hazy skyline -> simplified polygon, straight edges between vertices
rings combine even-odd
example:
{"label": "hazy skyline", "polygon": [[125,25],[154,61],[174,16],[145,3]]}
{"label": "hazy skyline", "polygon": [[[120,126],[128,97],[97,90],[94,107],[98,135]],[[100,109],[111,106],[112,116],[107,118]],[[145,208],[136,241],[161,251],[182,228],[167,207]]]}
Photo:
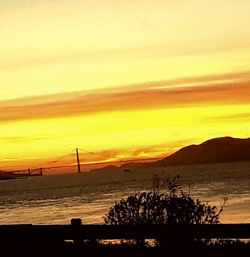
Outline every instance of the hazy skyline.
{"label": "hazy skyline", "polygon": [[[249,137],[250,119],[250,33],[248,32],[250,24],[250,1],[173,1],[124,1],[94,1],[68,0],[60,1],[20,0],[18,1],[0,1],[0,83],[1,87],[0,102],[0,168],[35,166],[66,152],[77,146],[86,150],[108,154],[111,160],[126,158],[140,158],[166,155],[187,144],[201,142],[209,138],[221,136]],[[87,155],[85,161],[92,157]]]}

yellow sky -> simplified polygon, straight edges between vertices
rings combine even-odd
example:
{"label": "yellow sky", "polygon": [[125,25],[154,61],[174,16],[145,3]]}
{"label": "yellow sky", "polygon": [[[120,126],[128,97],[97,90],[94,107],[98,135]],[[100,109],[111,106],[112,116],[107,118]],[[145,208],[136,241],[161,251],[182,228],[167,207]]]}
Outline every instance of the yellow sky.
{"label": "yellow sky", "polygon": [[[0,2],[0,145],[0,168],[41,165],[49,159],[55,158],[77,146],[90,151],[101,152],[106,151],[110,157],[105,159],[117,159],[135,157],[163,156],[189,143],[198,143],[208,138],[225,135],[249,138],[250,92],[250,4],[248,0],[230,1],[209,1],[121,0],[117,1],[105,0],[66,0],[62,1],[20,0],[4,1]],[[86,161],[94,157],[85,156]]]}

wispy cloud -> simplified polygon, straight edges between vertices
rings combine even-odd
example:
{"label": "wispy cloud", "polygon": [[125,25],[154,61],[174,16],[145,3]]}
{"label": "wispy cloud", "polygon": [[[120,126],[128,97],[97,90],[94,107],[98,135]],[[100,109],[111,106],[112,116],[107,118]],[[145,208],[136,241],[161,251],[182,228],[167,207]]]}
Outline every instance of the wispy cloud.
{"label": "wispy cloud", "polygon": [[[13,144],[27,142],[27,137],[21,136],[8,136],[6,137],[0,137],[0,143],[10,143],[8,144],[15,143]],[[32,141],[42,141],[48,139],[48,138],[42,136],[40,137],[31,137]]]}
{"label": "wispy cloud", "polygon": [[181,107],[193,105],[234,104],[249,104],[250,86],[250,72],[244,72],[246,73],[226,74],[215,76],[184,79],[137,84],[111,89],[95,90],[91,91],[75,92],[67,94],[60,94],[18,99],[0,102],[0,118],[1,122],[6,122],[14,120],[21,120],[36,119],[51,118],[75,115],[86,115],[103,112],[114,111],[122,111],[138,109],[149,109],[171,107]]}
{"label": "wispy cloud", "polygon": [[[118,62],[122,60],[132,60],[154,58],[158,58],[163,56],[168,58],[201,55],[230,52],[235,50],[233,46],[229,44],[230,40],[229,40],[226,45],[219,42],[213,41],[214,45],[208,44],[205,42],[201,42],[198,45],[191,41],[185,43],[185,47],[183,47],[183,43],[170,43],[150,45],[146,45],[120,48],[106,49],[105,50],[71,51],[55,53],[37,54],[33,56],[29,56],[28,54],[10,59],[8,55],[0,60],[0,71],[11,71],[21,69],[32,68],[42,66],[49,66],[64,63],[69,63],[76,62],[80,63],[85,62],[105,62],[108,60]],[[245,42],[239,44],[239,50],[249,50],[249,41]]]}
{"label": "wispy cloud", "polygon": [[[249,122],[250,125],[250,112],[245,112],[247,113],[242,112],[244,113],[239,113],[231,115],[223,115],[217,116],[217,120],[219,120],[216,122],[222,122],[229,121],[240,122],[244,121]],[[208,118],[206,118],[206,121],[208,121]]]}

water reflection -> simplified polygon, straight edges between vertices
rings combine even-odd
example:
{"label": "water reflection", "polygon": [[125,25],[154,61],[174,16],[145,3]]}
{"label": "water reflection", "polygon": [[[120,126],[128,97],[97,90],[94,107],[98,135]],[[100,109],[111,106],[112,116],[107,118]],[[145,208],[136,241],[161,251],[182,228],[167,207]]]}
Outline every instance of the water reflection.
{"label": "water reflection", "polygon": [[[105,174],[73,174],[37,177],[33,177],[25,180],[5,181],[0,181],[0,223],[5,224],[25,224],[29,223],[36,224],[66,224],[70,222],[71,218],[81,218],[85,224],[89,224],[103,223],[103,216],[114,203],[122,198],[139,191],[148,190],[152,190],[152,172],[140,171],[128,175],[123,173],[119,174],[113,174],[109,173]],[[235,167],[226,165],[227,169],[223,168],[223,176],[213,176],[214,182],[208,172],[199,177],[189,171],[189,175],[184,169],[182,176],[184,185],[186,190],[190,190],[192,196],[213,205],[221,206],[225,193],[229,195],[226,207],[221,216],[222,223],[250,223],[250,178],[245,176],[245,171],[250,165],[249,163],[242,171],[242,177],[237,167],[237,180],[232,178],[235,173]],[[161,175],[169,176],[169,168],[165,175],[161,170]],[[173,168],[171,175],[175,173],[175,168]],[[213,172],[214,167],[209,166]]]}

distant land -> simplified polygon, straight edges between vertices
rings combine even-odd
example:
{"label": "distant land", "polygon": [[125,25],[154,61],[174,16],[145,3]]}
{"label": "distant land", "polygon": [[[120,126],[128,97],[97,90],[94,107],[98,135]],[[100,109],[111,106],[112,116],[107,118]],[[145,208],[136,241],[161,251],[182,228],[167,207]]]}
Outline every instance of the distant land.
{"label": "distant land", "polygon": [[133,169],[137,169],[154,168],[167,166],[204,164],[215,163],[222,163],[237,162],[250,161],[250,138],[243,139],[228,137],[222,137],[218,138],[214,138],[206,141],[198,145],[193,144],[182,148],[176,152],[160,160],[154,162],[146,163],[131,162],[120,166],[111,165],[98,169],[90,170],[93,171],[108,171],[123,170],[126,172],[132,171]]}
{"label": "distant land", "polygon": [[16,174],[12,172],[5,172],[0,170],[0,180],[10,180],[18,178],[24,178],[24,175],[22,174]]}
{"label": "distant land", "polygon": [[25,170],[21,172],[7,172],[0,170],[0,180],[10,180],[14,179],[27,178],[33,176],[40,176],[43,174],[39,172],[40,173],[29,173],[28,170],[26,172]]}

